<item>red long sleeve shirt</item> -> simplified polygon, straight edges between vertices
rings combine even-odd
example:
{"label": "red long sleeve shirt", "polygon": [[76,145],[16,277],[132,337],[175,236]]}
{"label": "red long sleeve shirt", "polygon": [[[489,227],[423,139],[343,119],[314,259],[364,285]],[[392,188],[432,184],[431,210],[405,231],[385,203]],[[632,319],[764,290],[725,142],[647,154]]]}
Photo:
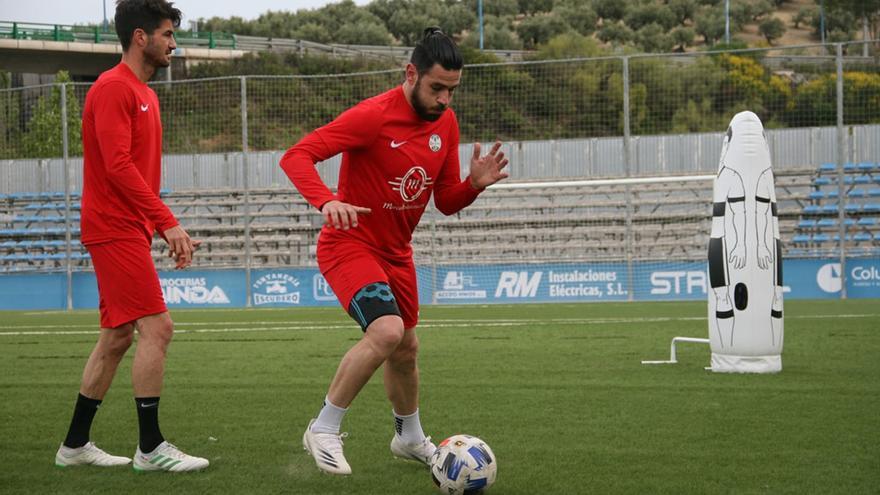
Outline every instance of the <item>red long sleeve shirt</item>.
{"label": "red long sleeve shirt", "polygon": [[179,224],[171,211],[159,198],[161,175],[162,130],[158,99],[154,91],[138,78],[126,64],[121,63],[102,74],[87,93],[82,122],[84,170],[81,216],[81,240],[84,245],[96,244],[121,239],[146,239],[150,242],[156,229],[162,232]]}
{"label": "red long sleeve shirt", "polygon": [[[326,202],[335,199],[357,206],[371,208],[371,214],[358,214],[358,227],[347,230],[338,230],[325,225],[321,234],[321,242],[357,239],[391,257],[411,256],[411,237],[433,193],[436,208],[450,216],[472,203],[479,193],[470,186],[468,179],[461,181],[459,169],[459,130],[455,113],[448,108],[435,123],[421,120],[407,101],[401,86],[363,101],[343,113],[331,122],[309,134],[285,153],[280,165],[302,195],[319,210]],[[314,165],[339,153],[343,153],[337,194],[333,195],[320,178]]]}

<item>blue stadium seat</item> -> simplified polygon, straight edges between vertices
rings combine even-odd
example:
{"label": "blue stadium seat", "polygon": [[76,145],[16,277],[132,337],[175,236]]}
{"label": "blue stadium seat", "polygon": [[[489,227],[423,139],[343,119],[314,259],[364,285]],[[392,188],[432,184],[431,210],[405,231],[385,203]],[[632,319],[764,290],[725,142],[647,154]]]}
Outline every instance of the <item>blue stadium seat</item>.
{"label": "blue stadium seat", "polygon": [[805,234],[797,234],[792,238],[792,242],[796,244],[804,243],[808,243],[810,240],[810,236]]}
{"label": "blue stadium seat", "polygon": [[880,204],[865,204],[864,207],[864,211],[867,212],[880,212]]}
{"label": "blue stadium seat", "polygon": [[31,258],[27,255],[18,253],[19,254],[11,254],[0,257],[0,260],[18,262],[23,261],[27,261]]}
{"label": "blue stadium seat", "polygon": [[815,234],[813,237],[813,241],[818,242],[827,242],[830,240],[830,236],[827,234],[821,233],[819,234]]}
{"label": "blue stadium seat", "polygon": [[39,241],[32,241],[34,242],[33,246],[39,248],[60,248],[65,246],[66,242],[63,240],[41,240]]}
{"label": "blue stadium seat", "polygon": [[824,163],[820,165],[820,171],[824,172],[828,172],[835,171],[837,167],[836,163]]}
{"label": "blue stadium seat", "polygon": [[856,233],[853,237],[853,240],[858,241],[871,241],[873,237],[870,233],[864,232],[858,232],[860,233]]}
{"label": "blue stadium seat", "polygon": [[838,205],[836,204],[827,204],[821,206],[820,209],[822,213],[837,213],[838,211]]}
{"label": "blue stadium seat", "polygon": [[817,226],[820,227],[825,228],[837,226],[837,219],[829,218],[824,218],[819,220],[818,219]]}
{"label": "blue stadium seat", "polygon": [[849,190],[848,196],[854,198],[863,198],[867,196],[867,194],[866,190],[862,189],[854,189],[850,191]]}
{"label": "blue stadium seat", "polygon": [[880,188],[873,188],[868,191],[868,196],[873,197],[880,197]]}
{"label": "blue stadium seat", "polygon": [[813,200],[823,199],[825,197],[825,193],[822,191],[811,191],[809,194],[809,198]]}
{"label": "blue stadium seat", "polygon": [[857,225],[860,226],[873,226],[877,224],[877,219],[873,217],[863,217],[858,220]]}
{"label": "blue stadium seat", "polygon": [[830,178],[826,177],[818,177],[814,180],[814,184],[817,186],[821,186],[828,185],[832,184],[832,180]]}
{"label": "blue stadium seat", "polygon": [[861,210],[861,205],[857,204],[849,204],[845,205],[845,212],[848,213],[855,213]]}
{"label": "blue stadium seat", "polygon": [[809,214],[817,214],[821,212],[821,208],[817,205],[808,205],[804,207],[804,213]]}
{"label": "blue stadium seat", "polygon": [[875,164],[870,162],[862,162],[858,164],[858,169],[861,171],[871,171],[875,168]]}
{"label": "blue stadium seat", "polygon": [[15,248],[17,245],[17,241],[12,240],[8,240],[6,241],[0,242],[0,248],[10,249],[11,248]]}
{"label": "blue stadium seat", "polygon": [[798,222],[797,227],[799,228],[806,229],[813,228],[817,226],[817,221],[813,219],[803,219]]}

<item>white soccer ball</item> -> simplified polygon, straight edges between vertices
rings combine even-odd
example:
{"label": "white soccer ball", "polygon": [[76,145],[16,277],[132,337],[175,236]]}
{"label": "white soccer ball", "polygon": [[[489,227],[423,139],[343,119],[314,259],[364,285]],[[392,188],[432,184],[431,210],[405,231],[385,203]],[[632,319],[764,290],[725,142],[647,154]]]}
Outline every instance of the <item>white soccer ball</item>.
{"label": "white soccer ball", "polygon": [[497,464],[494,454],[488,445],[479,438],[467,435],[455,435],[448,438],[439,444],[431,459],[431,476],[440,493],[448,495],[474,495],[482,493],[495,482],[497,471]]}

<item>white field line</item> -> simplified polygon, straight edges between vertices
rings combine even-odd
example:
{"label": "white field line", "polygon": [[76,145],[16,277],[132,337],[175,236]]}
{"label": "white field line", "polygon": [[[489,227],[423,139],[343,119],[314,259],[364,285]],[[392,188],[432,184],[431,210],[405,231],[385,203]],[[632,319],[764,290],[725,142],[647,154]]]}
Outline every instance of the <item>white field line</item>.
{"label": "white field line", "polygon": [[[429,320],[420,324],[417,328],[462,328],[485,327],[523,327],[537,324],[580,325],[647,323],[677,321],[704,321],[706,317],[699,317],[648,317],[626,318],[582,318],[520,319],[473,320]],[[333,329],[354,329],[354,324],[323,323],[315,321],[301,321],[284,325],[277,322],[254,321],[252,322],[209,322],[175,323],[175,334],[181,334],[254,332],[271,331],[320,330]],[[0,325],[0,336],[76,335],[94,335],[98,329],[93,325]],[[786,319],[872,318],[880,317],[880,314],[844,314],[842,315],[799,315],[787,316]],[[46,330],[56,328],[87,328],[87,330],[70,330],[52,331]],[[182,328],[188,326],[211,326],[215,328],[196,328],[192,329]],[[12,329],[42,329],[44,330],[12,330]],[[226,325],[255,325],[249,327]]]}

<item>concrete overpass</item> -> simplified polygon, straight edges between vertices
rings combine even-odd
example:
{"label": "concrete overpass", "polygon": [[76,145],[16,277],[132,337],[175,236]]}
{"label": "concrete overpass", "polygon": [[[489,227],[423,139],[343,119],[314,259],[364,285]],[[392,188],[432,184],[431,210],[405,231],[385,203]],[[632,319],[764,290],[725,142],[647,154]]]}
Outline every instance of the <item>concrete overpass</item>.
{"label": "concrete overpass", "polygon": [[[0,39],[0,70],[18,73],[53,74],[61,70],[66,70],[74,76],[94,77],[118,63],[121,59],[122,49],[118,43],[95,43],[75,41],[57,41],[22,39]],[[244,55],[245,50],[218,48],[178,47],[173,56],[171,72],[165,77],[173,77],[174,73],[183,74],[186,65],[208,61],[223,60],[238,58]]]}

